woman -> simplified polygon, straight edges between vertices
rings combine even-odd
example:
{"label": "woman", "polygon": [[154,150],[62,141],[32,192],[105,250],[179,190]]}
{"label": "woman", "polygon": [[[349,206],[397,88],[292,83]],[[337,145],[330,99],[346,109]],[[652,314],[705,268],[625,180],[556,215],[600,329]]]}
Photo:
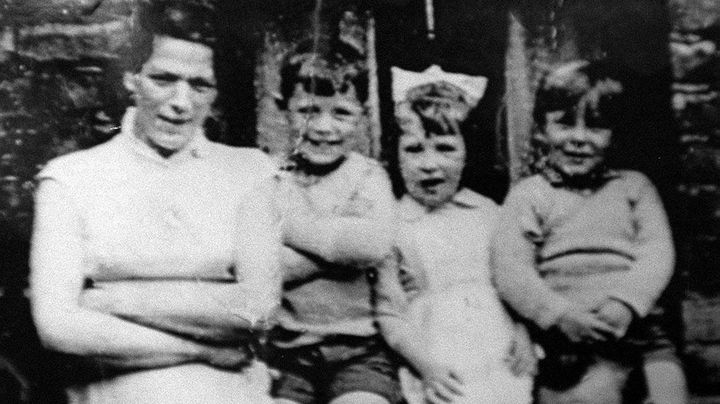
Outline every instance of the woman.
{"label": "woman", "polygon": [[134,97],[136,108],[129,108],[122,122],[122,132],[106,144],[52,160],[38,176],[39,185],[31,259],[32,312],[42,342],[51,349],[91,359],[102,371],[95,380],[72,383],[66,388],[70,402],[259,403],[268,402],[266,372],[249,358],[252,330],[276,303],[279,289],[276,260],[279,244],[267,200],[257,188],[272,172],[272,165],[262,152],[213,144],[204,137],[203,126],[216,96],[211,9],[188,2],[158,1],[141,8],[131,54],[137,65],[124,74],[124,84]]}

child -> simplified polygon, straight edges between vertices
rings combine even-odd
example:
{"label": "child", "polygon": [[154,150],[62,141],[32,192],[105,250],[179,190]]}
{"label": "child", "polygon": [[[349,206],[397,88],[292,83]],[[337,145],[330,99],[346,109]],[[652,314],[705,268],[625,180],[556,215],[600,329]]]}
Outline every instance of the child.
{"label": "child", "polygon": [[291,167],[279,175],[277,200],[282,212],[284,285],[283,304],[278,316],[278,327],[271,333],[269,365],[281,371],[272,391],[278,403],[399,403],[401,399],[396,367],[374,324],[373,317],[374,294],[372,284],[374,271],[391,253],[393,198],[387,173],[376,161],[349,150],[352,136],[358,132],[368,92],[367,72],[353,48],[339,45],[329,51],[307,49],[301,44],[296,52],[287,57],[281,72],[281,88],[283,99],[277,103],[286,112],[291,129],[298,140]]}
{"label": "child", "polygon": [[[652,396],[654,402],[684,402],[684,379],[671,343],[656,327],[643,321],[666,285],[673,271],[674,250],[666,216],[654,186],[639,172],[610,170],[605,164],[605,154],[611,144],[613,132],[623,111],[623,89],[621,83],[611,78],[602,63],[581,61],[566,64],[548,75],[541,83],[536,99],[534,118],[546,150],[546,164],[540,173],[520,181],[508,195],[491,253],[495,279],[500,295],[520,314],[539,327],[547,357],[540,366],[538,397],[539,403],[621,403],[623,388],[635,359],[641,355],[663,361],[676,396]],[[650,369],[659,369],[656,365],[647,364]]]}
{"label": "child", "polygon": [[[408,360],[422,381],[406,371],[400,374],[404,392],[409,403],[444,402],[482,404],[518,404],[530,402],[535,360],[531,342],[524,327],[515,325],[503,307],[491,283],[488,261],[489,243],[499,210],[493,201],[461,186],[461,179],[466,157],[463,122],[468,112],[483,95],[486,79],[445,73],[435,66],[420,74],[393,68],[397,101],[396,116],[401,130],[398,149],[400,170],[406,190],[399,203],[400,225],[397,244],[400,251],[402,282],[407,292],[406,307],[379,308],[379,323],[389,344]],[[392,285],[384,277],[394,277],[398,288],[398,273],[380,272],[381,286]],[[385,316],[391,309],[405,314]]]}

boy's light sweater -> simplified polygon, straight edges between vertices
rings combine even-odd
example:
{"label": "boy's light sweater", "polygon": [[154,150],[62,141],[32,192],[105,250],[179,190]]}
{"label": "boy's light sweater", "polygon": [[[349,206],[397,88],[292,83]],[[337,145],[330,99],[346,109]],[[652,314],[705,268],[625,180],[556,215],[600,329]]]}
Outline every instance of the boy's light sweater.
{"label": "boy's light sweater", "polygon": [[285,247],[282,256],[285,284],[281,309],[277,316],[280,326],[292,335],[287,341],[275,341],[278,345],[289,347],[315,343],[333,335],[370,336],[378,333],[374,325],[371,287],[367,277],[367,269],[377,266],[389,257],[393,234],[394,199],[387,173],[375,160],[351,152],[345,161],[334,171],[309,184],[300,185],[292,174],[279,178],[278,202],[283,208],[283,231]]}
{"label": "boy's light sweater", "polygon": [[581,309],[592,309],[608,298],[617,299],[629,305],[639,317],[645,316],[665,287],[672,273],[674,264],[674,249],[667,219],[660,199],[653,185],[642,173],[631,171],[611,171],[606,174],[605,182],[596,189],[570,190],[558,175],[536,175],[520,181],[510,192],[505,202],[499,227],[493,245],[492,259],[495,281],[500,294],[515,310],[544,328],[552,326],[571,305]]}

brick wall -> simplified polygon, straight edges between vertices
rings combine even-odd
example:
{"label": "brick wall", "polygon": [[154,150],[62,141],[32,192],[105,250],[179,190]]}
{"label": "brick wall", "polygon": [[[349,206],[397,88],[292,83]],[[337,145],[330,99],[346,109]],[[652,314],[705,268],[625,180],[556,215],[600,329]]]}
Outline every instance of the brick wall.
{"label": "brick wall", "polygon": [[117,83],[113,67],[118,53],[124,43],[132,5],[132,0],[32,0],[24,1],[2,0],[0,4],[0,83],[0,241],[0,248],[6,255],[0,262],[0,285],[14,290],[24,286],[26,271],[26,253],[31,224],[33,177],[48,159],[67,152],[99,143],[109,138],[114,132],[119,112],[121,92],[107,83]]}
{"label": "brick wall", "polygon": [[[111,85],[119,80],[113,67],[124,41],[134,0],[0,0],[0,75],[0,249],[4,255],[0,262],[0,284],[7,290],[21,290],[25,285],[27,244],[31,227],[33,176],[46,160],[60,154],[102,142],[113,135],[125,101],[121,90]],[[681,182],[676,186],[682,197],[678,245],[684,292],[683,310],[686,362],[693,390],[703,394],[720,393],[720,252],[720,25],[720,6],[716,0],[670,0],[669,10],[673,27],[670,50],[674,78],[672,102],[678,129],[677,147],[681,158]],[[0,349],[7,350],[7,333],[0,332]],[[13,323],[3,317],[3,330]]]}
{"label": "brick wall", "polygon": [[7,378],[7,363],[3,363],[0,375],[0,396],[4,402],[61,402],[57,386],[53,382],[53,368],[50,354],[42,350],[29,318],[29,309],[22,293],[26,285],[27,263],[32,216],[33,177],[46,161],[55,156],[105,141],[114,134],[119,114],[124,104],[123,93],[108,83],[118,83],[114,66],[125,40],[132,9],[132,0],[0,0],[0,120],[0,252],[0,356],[14,366],[15,377]]}
{"label": "brick wall", "polygon": [[679,134],[678,142],[681,159],[681,176],[678,190],[681,194],[683,211],[679,237],[680,266],[683,270],[686,288],[683,315],[685,324],[686,362],[691,386],[696,392],[720,393],[720,271],[720,161],[720,4],[712,0],[675,0],[670,2],[670,10],[673,27],[670,46],[674,80],[673,87],[673,106]]}

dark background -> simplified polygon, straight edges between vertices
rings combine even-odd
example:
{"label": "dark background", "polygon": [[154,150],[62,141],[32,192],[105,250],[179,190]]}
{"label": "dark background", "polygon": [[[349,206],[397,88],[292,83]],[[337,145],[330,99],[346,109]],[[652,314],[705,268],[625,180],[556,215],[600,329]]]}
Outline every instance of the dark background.
{"label": "dark background", "polygon": [[[624,77],[632,100],[626,125],[614,136],[618,146],[612,160],[615,166],[644,170],[660,189],[671,217],[679,256],[677,274],[667,298],[693,392],[701,397],[720,393],[720,163],[720,56],[720,5],[711,0],[569,0],[563,1],[435,0],[435,40],[427,39],[423,0],[325,0],[322,19],[333,21],[348,7],[369,11],[376,18],[378,73],[381,108],[383,159],[393,166],[394,142],[389,66],[421,71],[433,63],[449,71],[488,76],[488,93],[471,115],[476,131],[468,144],[471,187],[500,201],[509,184],[507,138],[527,139],[529,134],[507,133],[502,129],[505,86],[505,54],[508,41],[508,11],[514,11],[526,29],[526,47],[531,73],[537,73],[544,62],[577,56],[610,58]],[[40,348],[30,321],[26,299],[27,257],[32,217],[33,176],[49,158],[100,143],[112,137],[127,100],[119,84],[119,72],[115,69],[133,7],[133,0],[0,0],[0,254],[0,354],[9,361],[0,362],[0,399],[51,402],[57,401],[57,373],[68,372]],[[293,18],[314,9],[315,1],[221,1],[227,59],[219,77],[223,89],[217,116],[209,124],[209,137],[232,145],[254,145],[257,131],[255,73],[267,23],[297,25]]]}

